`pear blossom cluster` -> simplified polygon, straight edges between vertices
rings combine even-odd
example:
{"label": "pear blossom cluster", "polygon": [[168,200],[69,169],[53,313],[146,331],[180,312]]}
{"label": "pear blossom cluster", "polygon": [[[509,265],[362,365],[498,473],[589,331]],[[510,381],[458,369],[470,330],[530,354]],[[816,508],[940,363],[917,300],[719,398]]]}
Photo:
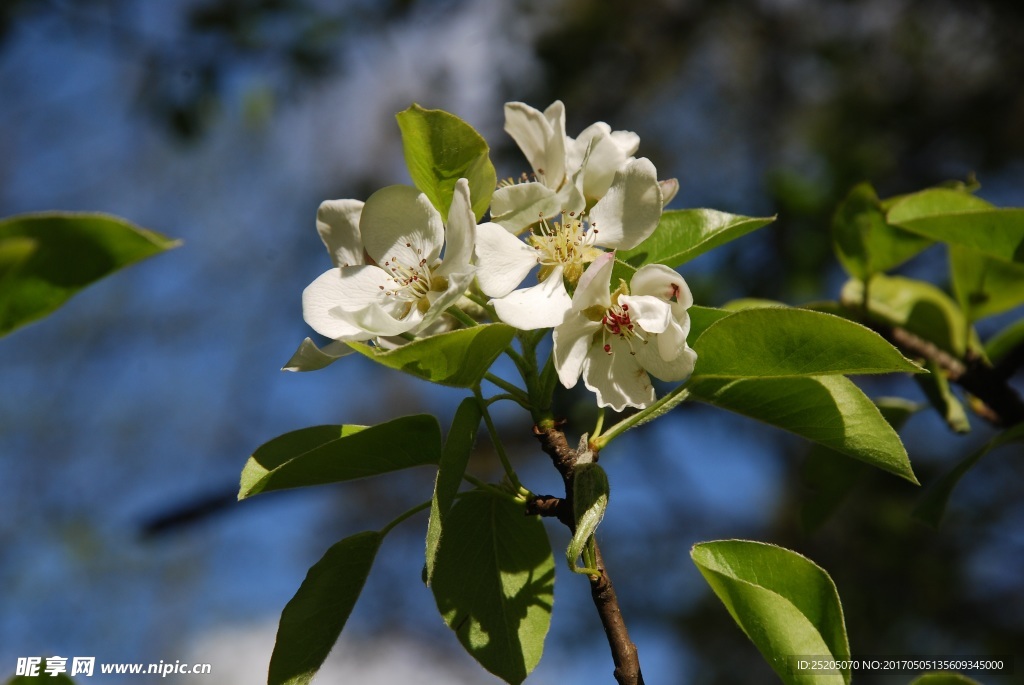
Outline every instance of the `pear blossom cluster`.
{"label": "pear blossom cluster", "polygon": [[346,343],[371,341],[378,346],[392,347],[460,325],[448,312],[453,307],[484,312],[467,298],[487,303],[499,320],[521,330],[553,329],[553,361],[561,384],[573,388],[581,377],[601,405],[619,411],[628,406],[644,408],[656,399],[650,376],[667,381],[682,381],[692,373],[697,355],[686,345],[692,296],[682,276],[663,265],[643,265],[628,281],[611,282],[616,250],[634,249],[656,230],[664,207],[678,191],[676,180],[659,181],[652,161],[635,157],[640,141],[634,132],[612,130],[604,121],[590,125],[574,139],[566,134],[564,105],[557,101],[542,112],[518,101],[505,105],[505,129],[526,157],[533,173],[500,183],[491,199],[490,220],[476,224],[467,179],[458,179],[447,218],[442,216],[422,191],[399,184],[378,190],[366,200],[331,200],[320,205],[316,227],[334,265],[303,290],[303,318],[315,331],[335,341],[321,352],[307,341],[287,368],[307,371],[348,352]]}

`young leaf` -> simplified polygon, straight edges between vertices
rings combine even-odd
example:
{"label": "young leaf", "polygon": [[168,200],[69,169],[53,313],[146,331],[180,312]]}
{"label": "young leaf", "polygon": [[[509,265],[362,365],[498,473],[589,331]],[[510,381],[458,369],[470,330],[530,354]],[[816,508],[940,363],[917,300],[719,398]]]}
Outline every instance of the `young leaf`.
{"label": "young leaf", "polygon": [[885,271],[901,264],[932,244],[931,240],[887,224],[878,197],[870,184],[863,183],[853,188],[837,209],[832,222],[832,235],[837,256],[848,273],[858,279],[865,280],[874,273]]}
{"label": "young leaf", "polygon": [[318,562],[313,565],[296,593],[282,611],[277,637],[269,668],[268,685],[307,685],[318,671],[337,640],[356,602],[368,576],[382,539],[379,532],[369,531],[351,536],[333,545]]}
{"label": "young leaf", "polygon": [[482,416],[480,406],[476,399],[471,397],[463,400],[456,412],[441,456],[429,515],[425,554],[426,566],[426,582],[429,586],[432,579],[437,553],[444,529],[444,523],[454,501],[475,443],[479,426]]}
{"label": "young leaf", "polygon": [[756,308],[739,311],[718,321],[706,329],[691,345],[698,355],[694,378],[811,376],[827,374],[854,374],[900,372],[918,373],[922,369],[903,357],[896,349],[876,333],[856,323],[832,315],[796,308]]}
{"label": "young leaf", "polygon": [[694,398],[786,430],[917,484],[905,449],[896,433],[869,398],[850,380],[842,376],[831,375],[815,377],[730,379],[693,379],[687,386]]}
{"label": "young leaf", "polygon": [[461,496],[449,513],[435,564],[431,587],[440,613],[466,650],[487,670],[509,683],[520,684],[539,662],[549,625],[553,599],[554,561],[545,529],[538,517],[524,515],[523,507],[505,498],[483,491],[473,491]]}
{"label": "young leaf", "polygon": [[414,415],[400,418],[368,428],[360,426],[317,426],[286,433],[264,444],[253,453],[243,468],[239,496],[240,500],[263,492],[351,480],[422,465],[438,464],[441,451],[440,429],[436,419],[428,415]]}
{"label": "young leaf", "polygon": [[454,115],[441,110],[427,110],[415,104],[396,115],[402,136],[405,160],[415,186],[427,196],[443,217],[447,217],[454,193],[454,187],[459,178],[465,178],[469,181],[471,203],[477,220],[481,219],[490,204],[491,196],[497,184],[496,172],[489,158],[489,148],[484,138],[468,124]]}
{"label": "young leaf", "polygon": [[496,323],[476,326],[443,333],[409,343],[395,349],[384,351],[359,343],[348,343],[354,350],[376,362],[438,384],[467,388],[472,387],[479,383],[491,365],[510,343],[516,330],[505,324]]}
{"label": "young leaf", "polygon": [[595,532],[604,516],[608,504],[609,492],[609,481],[602,467],[595,462],[578,464],[574,471],[573,500],[576,528],[566,552],[566,556],[570,569],[577,571],[576,562],[590,538]]}
{"label": "young leaf", "polygon": [[696,544],[691,551],[691,557],[701,573],[737,623],[758,648],[771,666],[785,683],[845,685],[851,681],[849,668],[840,672],[807,674],[795,672],[795,657],[814,656],[848,660],[850,655],[841,604],[834,584],[826,572],[808,559],[792,551],[769,544],[738,540],[725,540]]}
{"label": "young leaf", "polygon": [[914,376],[914,379],[924,393],[929,402],[944,420],[951,430],[957,433],[962,434],[970,432],[970,423],[962,404],[954,393],[944,372],[934,362],[928,361],[925,367],[930,373]]}
{"label": "young leaf", "polygon": [[1019,424],[998,435],[981,448],[958,463],[952,469],[930,485],[915,508],[913,514],[917,518],[934,527],[938,526],[944,514],[953,490],[962,478],[985,456],[991,451],[1011,443],[1024,441],[1024,424]]}
{"label": "young leaf", "polygon": [[774,221],[775,217],[754,218],[729,214],[710,209],[665,210],[655,231],[637,247],[617,252],[617,258],[636,269],[646,264],[659,263],[674,268],[716,247],[747,234]]}
{"label": "young leaf", "polygon": [[967,248],[1007,262],[1024,262],[1024,208],[994,208],[985,201],[963,192],[947,189],[932,189],[906,197],[893,205],[886,216],[890,223],[931,239]]}
{"label": "young leaf", "polygon": [[1024,265],[1005,262],[962,247],[950,246],[949,255],[953,289],[961,308],[967,313],[969,321],[973,321],[1010,310],[1024,302]]}
{"label": "young leaf", "polygon": [[140,228],[120,218],[101,214],[52,212],[17,216],[0,221],[0,311],[0,337],[52,312],[84,287],[128,265],[178,246],[179,242],[154,232]]}
{"label": "young leaf", "polygon": [[[968,323],[962,311],[951,298],[942,291],[929,283],[899,276],[886,276],[879,274],[872,278],[869,285],[868,305],[871,315],[894,326],[899,326],[933,343],[940,348],[958,357],[963,356],[968,345]],[[844,285],[841,294],[842,301],[852,308],[859,307],[863,300],[863,282],[851,280]]]}
{"label": "young leaf", "polygon": [[320,348],[308,337],[302,341],[299,347],[282,369],[287,371],[306,372],[325,368],[339,359],[352,353],[352,348],[346,343],[338,341],[333,341],[324,346],[324,348]]}

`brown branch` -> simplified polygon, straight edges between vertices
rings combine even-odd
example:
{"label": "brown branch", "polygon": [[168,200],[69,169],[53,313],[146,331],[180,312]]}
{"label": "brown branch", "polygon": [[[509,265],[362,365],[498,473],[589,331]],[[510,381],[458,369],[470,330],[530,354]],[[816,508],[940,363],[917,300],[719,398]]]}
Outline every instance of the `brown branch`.
{"label": "brown branch", "polygon": [[[588,576],[591,587],[591,595],[606,634],[615,667],[613,674],[618,685],[644,685],[636,646],[630,639],[610,576],[595,540],[594,549],[599,576]],[[535,427],[534,432],[540,442],[541,448],[551,459],[562,478],[565,486],[566,496],[560,499],[552,496],[539,496],[527,503],[527,510],[538,515],[556,517],[571,530],[575,531],[575,522],[572,512],[573,480],[574,470],[578,455],[568,444],[563,432],[555,428],[543,430]]]}

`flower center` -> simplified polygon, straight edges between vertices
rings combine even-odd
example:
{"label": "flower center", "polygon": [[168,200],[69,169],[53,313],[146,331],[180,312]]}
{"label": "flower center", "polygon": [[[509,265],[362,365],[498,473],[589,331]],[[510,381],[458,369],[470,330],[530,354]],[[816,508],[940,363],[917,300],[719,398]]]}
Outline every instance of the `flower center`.
{"label": "flower center", "polygon": [[628,304],[620,304],[616,303],[607,309],[601,319],[602,327],[601,333],[603,349],[608,355],[612,354],[612,347],[608,340],[608,336],[614,336],[626,342],[630,349],[630,354],[635,355],[634,341],[644,344],[648,342],[642,334],[643,330],[631,321]]}
{"label": "flower center", "polygon": [[538,252],[538,260],[541,265],[540,280],[544,280],[556,266],[562,266],[564,275],[570,283],[575,284],[583,273],[585,264],[591,262],[601,254],[600,250],[594,247],[598,231],[595,224],[589,224],[585,221],[584,213],[569,212],[567,217],[563,211],[561,221],[551,222],[541,216],[539,224],[539,233],[530,234],[528,242]]}
{"label": "flower center", "polygon": [[[426,258],[422,258],[422,250],[416,249],[416,255],[420,258],[418,262],[407,262],[398,256],[394,256],[383,263],[383,268],[390,276],[389,283],[385,286],[379,286],[386,296],[398,298],[412,303],[422,301],[432,289],[432,268],[436,268],[439,262],[429,266]],[[411,248],[411,244],[407,243],[406,246]]]}

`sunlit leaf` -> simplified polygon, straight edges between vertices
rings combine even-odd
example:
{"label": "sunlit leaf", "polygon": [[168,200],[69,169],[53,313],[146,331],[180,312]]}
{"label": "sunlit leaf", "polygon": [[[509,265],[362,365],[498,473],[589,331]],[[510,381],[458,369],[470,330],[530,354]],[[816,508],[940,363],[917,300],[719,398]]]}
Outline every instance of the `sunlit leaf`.
{"label": "sunlit leaf", "polygon": [[842,610],[836,587],[826,572],[808,559],[792,551],[769,544],[738,540],[726,540],[696,544],[691,551],[691,556],[701,573],[737,623],[756,646],[785,684],[847,685],[850,681],[850,670],[811,673],[796,671],[796,662],[799,657],[813,656],[847,660],[850,654]]}
{"label": "sunlit leaf", "polygon": [[437,553],[444,531],[444,523],[460,486],[475,442],[482,415],[479,403],[474,397],[463,399],[456,412],[443,449],[436,479],[429,517],[425,548],[426,581],[429,586],[432,579]]}
{"label": "sunlit leaf", "polygon": [[280,436],[259,447],[248,460],[242,471],[239,500],[264,492],[351,480],[417,466],[438,464],[441,453],[440,429],[436,419],[428,414],[402,417],[373,427],[343,425],[319,426],[297,430]]}
{"label": "sunlit leaf", "polygon": [[438,384],[469,388],[479,383],[491,365],[510,343],[516,330],[505,324],[496,323],[476,326],[444,333],[411,342],[394,349],[385,351],[360,343],[348,343],[354,350],[382,365],[405,372]]}
{"label": "sunlit leaf", "polygon": [[951,246],[949,253],[953,290],[961,307],[968,315],[969,320],[973,321],[1010,310],[1024,303],[1024,265],[1005,262],[962,247]]}
{"label": "sunlit leaf", "polygon": [[427,196],[443,217],[447,218],[457,180],[465,177],[469,183],[471,204],[478,221],[488,209],[497,181],[496,173],[489,157],[489,148],[484,138],[468,124],[453,114],[440,110],[427,110],[415,104],[396,115],[401,132],[406,163],[413,181],[417,188]]}
{"label": "sunlit leaf", "polygon": [[815,377],[729,379],[693,379],[688,386],[693,398],[786,430],[917,484],[905,449],[899,437],[874,404],[853,382],[842,376],[830,375]]}
{"label": "sunlit leaf", "polygon": [[570,568],[575,570],[577,560],[582,553],[590,537],[594,534],[603,518],[608,505],[610,490],[608,478],[600,464],[591,462],[578,464],[574,470],[573,489],[573,504],[576,527],[565,555]]}
{"label": "sunlit leaf", "polygon": [[932,406],[954,432],[962,434],[970,431],[970,425],[966,412],[951,387],[948,379],[942,370],[932,361],[926,363],[927,374],[915,375],[914,380],[921,388]]}
{"label": "sunlit leaf", "polygon": [[898,372],[920,372],[920,368],[902,356],[895,348],[876,333],[858,324],[836,316],[798,308],[755,308],[739,311],[712,324],[691,344],[698,356],[693,378],[810,376],[828,374],[856,374]]}
{"label": "sunlit leaf", "polygon": [[485,491],[472,491],[460,497],[449,513],[437,557],[431,587],[440,613],[466,650],[486,669],[509,683],[521,683],[540,660],[549,626],[553,599],[554,561],[545,529],[538,517],[524,515],[524,506]]}
{"label": "sunlit leaf", "polygon": [[181,243],[156,233],[136,226],[120,218],[101,214],[52,212],[11,217],[0,222],[0,337],[52,312],[84,287],[122,268],[175,247]]}
{"label": "sunlit leaf", "polygon": [[370,531],[349,537],[333,545],[316,564],[311,567],[298,590],[282,611],[275,645],[270,661],[268,685],[307,685],[321,666],[340,635],[367,579],[382,539],[380,533]]}

